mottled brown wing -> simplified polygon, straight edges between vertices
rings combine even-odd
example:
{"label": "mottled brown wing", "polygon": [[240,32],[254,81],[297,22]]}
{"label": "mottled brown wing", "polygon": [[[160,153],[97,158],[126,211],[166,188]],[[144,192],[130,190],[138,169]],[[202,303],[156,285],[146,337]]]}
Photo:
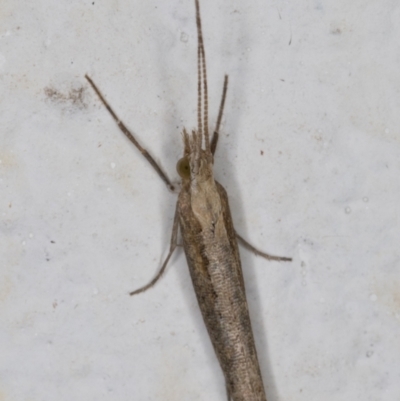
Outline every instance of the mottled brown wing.
{"label": "mottled brown wing", "polygon": [[262,401],[266,400],[252,332],[240,262],[238,247],[230,213],[226,191],[220,184],[216,183],[224,227],[223,234],[219,238],[212,239],[213,226],[205,233],[191,210],[190,187],[188,182],[182,189],[178,201],[178,209],[180,226],[187,260],[194,288],[203,317],[214,348],[225,376],[227,387],[232,401]]}

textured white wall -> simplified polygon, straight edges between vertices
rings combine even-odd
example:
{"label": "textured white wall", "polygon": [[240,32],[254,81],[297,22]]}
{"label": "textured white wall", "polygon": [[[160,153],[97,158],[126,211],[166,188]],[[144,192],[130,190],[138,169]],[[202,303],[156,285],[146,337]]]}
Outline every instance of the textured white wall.
{"label": "textured white wall", "polygon": [[[167,251],[176,195],[169,192],[139,154],[122,135],[83,77],[90,74],[123,120],[176,181],[175,164],[182,151],[180,130],[196,126],[196,38],[193,2],[189,0],[58,1],[19,2],[3,0],[0,23],[0,400],[69,400],[225,400],[224,380],[201,320],[182,250],[176,251],[164,278],[148,293],[132,298],[126,294],[152,279]],[[270,263],[242,250],[242,261],[255,334],[269,401],[394,401],[400,393],[400,253],[399,249],[400,171],[400,77],[399,70],[400,4],[395,1],[219,1],[201,0],[201,5],[209,75],[211,121],[215,122],[224,73],[230,74],[230,84],[216,163],[216,177],[228,190],[237,230],[253,244],[269,252],[294,257],[293,264]]]}

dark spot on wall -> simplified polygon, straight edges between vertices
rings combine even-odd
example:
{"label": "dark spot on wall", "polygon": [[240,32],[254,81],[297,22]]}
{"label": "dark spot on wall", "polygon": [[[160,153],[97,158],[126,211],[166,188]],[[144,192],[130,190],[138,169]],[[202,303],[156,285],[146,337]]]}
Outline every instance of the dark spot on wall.
{"label": "dark spot on wall", "polygon": [[83,87],[84,86],[65,88],[59,89],[52,85],[51,85],[44,88],[44,92],[46,99],[57,105],[61,107],[66,111],[70,111],[71,112],[77,109],[87,109],[87,104],[86,100],[87,96],[87,88]]}

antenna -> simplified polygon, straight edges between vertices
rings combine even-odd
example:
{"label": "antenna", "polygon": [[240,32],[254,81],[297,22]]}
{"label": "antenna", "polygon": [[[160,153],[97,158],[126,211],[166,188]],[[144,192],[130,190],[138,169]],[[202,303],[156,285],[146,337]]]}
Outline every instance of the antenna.
{"label": "antenna", "polygon": [[199,1],[195,0],[196,12],[196,19],[198,42],[198,129],[200,145],[201,146],[203,131],[204,126],[204,134],[206,151],[210,151],[210,144],[208,126],[208,93],[207,80],[206,61],[204,45],[201,22]]}

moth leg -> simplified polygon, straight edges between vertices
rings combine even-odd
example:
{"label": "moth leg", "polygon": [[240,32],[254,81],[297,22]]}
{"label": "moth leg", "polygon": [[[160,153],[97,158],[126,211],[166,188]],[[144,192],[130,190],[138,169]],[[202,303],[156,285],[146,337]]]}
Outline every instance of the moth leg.
{"label": "moth leg", "polygon": [[91,78],[86,74],[85,77],[93,89],[96,93],[103,104],[111,115],[114,120],[120,129],[125,135],[134,145],[142,154],[169,188],[173,191],[174,187],[167,176],[146,149],[143,148],[124,124],[119,118],[105,99],[100,91]]}
{"label": "moth leg", "polygon": [[235,232],[239,243],[245,248],[258,256],[260,256],[268,260],[283,261],[292,261],[292,258],[275,256],[260,251],[250,244],[245,240],[236,232]]}
{"label": "moth leg", "polygon": [[228,75],[225,75],[224,79],[223,90],[220,105],[219,110],[216,127],[213,134],[210,146],[211,152],[214,156],[215,153],[219,135],[219,130],[222,118],[225,102],[228,85]]}
{"label": "moth leg", "polygon": [[178,228],[179,216],[176,208],[174,219],[172,232],[169,252],[161,268],[155,277],[146,285],[136,290],[129,293],[132,296],[143,292],[155,285],[164,272],[167,266],[169,260],[178,244],[177,245]]}

